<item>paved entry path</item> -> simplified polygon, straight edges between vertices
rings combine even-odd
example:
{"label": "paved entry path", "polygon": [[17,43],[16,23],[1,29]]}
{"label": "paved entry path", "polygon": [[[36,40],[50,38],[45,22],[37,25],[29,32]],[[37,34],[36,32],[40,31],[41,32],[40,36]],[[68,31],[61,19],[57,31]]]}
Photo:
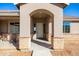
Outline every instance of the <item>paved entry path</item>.
{"label": "paved entry path", "polygon": [[37,39],[36,40],[32,40],[32,46],[33,52],[33,56],[52,56],[50,52],[51,49],[48,47],[50,47],[50,43],[49,45],[48,42],[43,40]]}

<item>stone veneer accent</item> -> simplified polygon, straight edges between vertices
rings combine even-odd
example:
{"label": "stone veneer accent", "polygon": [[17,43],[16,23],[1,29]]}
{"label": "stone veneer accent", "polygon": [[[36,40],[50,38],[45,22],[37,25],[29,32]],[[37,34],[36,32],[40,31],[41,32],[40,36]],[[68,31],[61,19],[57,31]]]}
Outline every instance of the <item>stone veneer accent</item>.
{"label": "stone veneer accent", "polygon": [[20,37],[19,40],[19,49],[21,49],[21,51],[26,51],[32,49],[30,48],[31,44],[30,46],[31,42],[31,37]]}

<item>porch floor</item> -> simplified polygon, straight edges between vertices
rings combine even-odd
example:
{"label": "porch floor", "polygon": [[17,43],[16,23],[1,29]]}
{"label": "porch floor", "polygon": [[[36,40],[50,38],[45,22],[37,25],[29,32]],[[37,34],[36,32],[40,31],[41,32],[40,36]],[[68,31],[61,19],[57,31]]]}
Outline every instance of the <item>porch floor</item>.
{"label": "porch floor", "polygon": [[50,49],[51,51],[50,46],[50,45],[47,41],[43,40],[37,39],[36,40],[32,40],[32,44],[31,42],[33,52],[33,56],[51,56]]}

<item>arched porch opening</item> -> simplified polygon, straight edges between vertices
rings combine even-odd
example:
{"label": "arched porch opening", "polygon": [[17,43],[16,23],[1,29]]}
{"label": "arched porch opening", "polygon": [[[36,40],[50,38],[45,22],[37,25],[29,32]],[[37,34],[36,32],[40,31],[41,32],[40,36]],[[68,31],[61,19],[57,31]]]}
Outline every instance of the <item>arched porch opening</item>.
{"label": "arched porch opening", "polygon": [[38,9],[36,10],[35,10],[30,13],[31,26],[30,30],[31,28],[31,40],[37,40],[35,41],[40,40],[44,40],[49,42],[49,44],[53,44],[52,40],[53,42],[54,30],[54,16],[50,11],[43,9]]}

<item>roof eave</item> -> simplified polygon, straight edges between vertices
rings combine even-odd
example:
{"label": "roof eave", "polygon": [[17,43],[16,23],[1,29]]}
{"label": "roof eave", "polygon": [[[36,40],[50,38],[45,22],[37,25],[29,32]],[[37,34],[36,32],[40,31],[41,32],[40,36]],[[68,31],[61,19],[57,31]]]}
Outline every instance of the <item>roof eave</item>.
{"label": "roof eave", "polygon": [[59,7],[64,9],[67,5],[66,3],[50,3],[53,4]]}
{"label": "roof eave", "polygon": [[[53,4],[59,7],[64,9],[67,5],[66,3],[51,3],[49,4]],[[25,3],[20,3],[16,4],[17,8],[20,9],[20,6],[24,4],[27,4]]]}

